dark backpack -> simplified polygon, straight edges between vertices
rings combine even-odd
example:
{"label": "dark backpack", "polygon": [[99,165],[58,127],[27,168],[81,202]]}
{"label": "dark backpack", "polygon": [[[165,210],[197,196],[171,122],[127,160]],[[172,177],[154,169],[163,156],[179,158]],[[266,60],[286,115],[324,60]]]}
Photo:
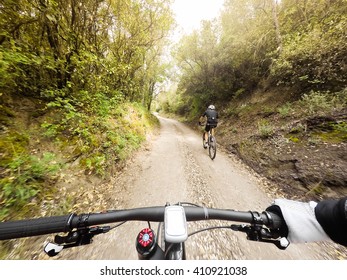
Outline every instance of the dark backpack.
{"label": "dark backpack", "polygon": [[207,123],[210,125],[217,125],[218,121],[218,113],[216,111],[212,110],[208,110],[206,113],[207,119]]}

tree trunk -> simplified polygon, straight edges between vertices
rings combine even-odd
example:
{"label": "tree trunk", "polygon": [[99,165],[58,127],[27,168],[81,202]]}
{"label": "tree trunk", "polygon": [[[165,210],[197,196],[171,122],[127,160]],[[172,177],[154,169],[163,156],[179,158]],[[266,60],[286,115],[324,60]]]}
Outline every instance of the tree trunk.
{"label": "tree trunk", "polygon": [[282,40],[280,27],[279,23],[277,7],[278,5],[277,0],[272,0],[272,11],[274,23],[276,35],[276,39],[278,46],[277,50],[280,54],[282,50]]}

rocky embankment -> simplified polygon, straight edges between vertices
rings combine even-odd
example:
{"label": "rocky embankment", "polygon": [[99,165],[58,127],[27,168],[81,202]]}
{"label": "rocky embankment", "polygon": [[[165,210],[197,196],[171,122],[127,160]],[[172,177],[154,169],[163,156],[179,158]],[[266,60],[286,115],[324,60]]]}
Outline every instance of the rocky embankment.
{"label": "rocky embankment", "polygon": [[[225,133],[226,129],[221,129],[221,134],[218,138],[220,143],[230,152],[237,155],[244,162],[258,173],[266,177],[278,185],[287,196],[293,198],[312,198],[317,199],[342,196],[347,194],[347,133],[346,129],[347,109],[328,116],[318,116],[293,120],[289,120],[285,123],[278,120],[278,115],[267,116],[267,123],[272,125],[268,134],[260,133],[257,127],[245,129],[245,122],[240,120],[232,121],[233,132]],[[223,125],[229,125],[225,121]]]}

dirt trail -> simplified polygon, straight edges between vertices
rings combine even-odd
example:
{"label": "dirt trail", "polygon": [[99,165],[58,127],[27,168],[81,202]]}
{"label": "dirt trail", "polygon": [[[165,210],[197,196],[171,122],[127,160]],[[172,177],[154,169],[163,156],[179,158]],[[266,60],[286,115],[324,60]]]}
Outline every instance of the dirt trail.
{"label": "dirt trail", "polygon": [[[114,185],[114,197],[122,201],[120,206],[117,202],[117,208],[126,208],[146,206],[163,205],[167,202],[174,203],[181,201],[220,208],[226,208],[245,211],[252,210],[262,211],[269,205],[274,198],[266,194],[261,179],[247,169],[235,158],[225,153],[220,148],[214,161],[210,160],[207,150],[202,149],[201,136],[186,126],[176,121],[160,117],[161,129],[160,134],[151,141],[147,150],[139,152],[134,160],[117,179]],[[284,251],[278,249],[273,245],[247,241],[245,234],[223,230],[218,231],[210,231],[192,236],[186,243],[187,259],[262,259],[266,260],[277,259],[299,259],[303,260],[314,259],[330,259],[329,255],[322,248],[323,244],[297,245],[290,245],[288,249]],[[135,240],[137,233],[148,224],[137,222],[128,222],[119,228],[101,236],[97,236],[91,245],[65,250],[59,255],[59,259],[136,259]],[[206,222],[188,226],[190,231],[194,228],[202,227]]]}

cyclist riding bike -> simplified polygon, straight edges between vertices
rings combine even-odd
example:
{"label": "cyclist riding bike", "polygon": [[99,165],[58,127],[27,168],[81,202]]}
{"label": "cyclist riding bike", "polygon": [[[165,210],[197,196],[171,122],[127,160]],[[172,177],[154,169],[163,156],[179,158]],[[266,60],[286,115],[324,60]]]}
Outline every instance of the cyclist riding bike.
{"label": "cyclist riding bike", "polygon": [[215,106],[213,105],[209,105],[207,109],[200,117],[199,121],[199,125],[204,122],[205,119],[206,121],[204,136],[205,142],[204,146],[206,149],[207,145],[208,137],[208,133],[211,129],[211,133],[213,137],[214,136],[215,130],[214,128],[216,128],[218,123],[218,113],[215,109]]}

